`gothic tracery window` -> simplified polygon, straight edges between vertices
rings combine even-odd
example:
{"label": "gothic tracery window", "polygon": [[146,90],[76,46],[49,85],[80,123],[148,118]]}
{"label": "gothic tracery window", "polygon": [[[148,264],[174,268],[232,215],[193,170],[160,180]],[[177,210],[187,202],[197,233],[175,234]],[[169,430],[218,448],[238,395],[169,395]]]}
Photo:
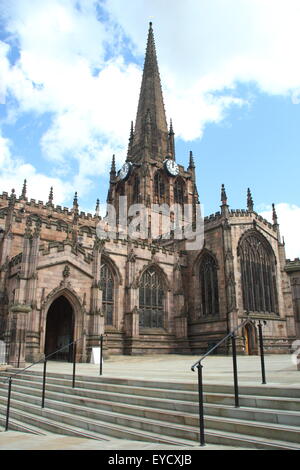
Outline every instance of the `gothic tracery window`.
{"label": "gothic tracery window", "polygon": [[217,268],[216,263],[214,259],[210,254],[206,253],[202,258],[199,269],[200,283],[200,298],[201,312],[202,316],[215,315],[219,314],[219,300],[218,287]]}
{"label": "gothic tracery window", "polygon": [[278,312],[275,267],[275,257],[270,246],[268,246],[268,242],[253,232],[243,238],[240,244],[239,251],[241,266],[242,288],[244,309],[247,311],[266,312],[274,313]]}
{"label": "gothic tracery window", "polygon": [[163,285],[161,277],[154,268],[148,268],[143,274],[140,282],[139,293],[139,325],[143,328],[162,328],[164,325],[164,294]]}
{"label": "gothic tracery window", "polygon": [[113,325],[113,320],[114,298],[114,281],[112,272],[108,265],[105,263],[101,265],[100,280],[100,284],[102,291],[102,310],[104,314],[105,322],[106,325]]}

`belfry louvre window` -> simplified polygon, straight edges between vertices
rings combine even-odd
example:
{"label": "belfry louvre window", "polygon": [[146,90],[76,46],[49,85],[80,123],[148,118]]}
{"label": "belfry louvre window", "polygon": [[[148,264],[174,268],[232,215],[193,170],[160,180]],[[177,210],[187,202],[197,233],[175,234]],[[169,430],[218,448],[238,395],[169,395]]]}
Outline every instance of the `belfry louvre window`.
{"label": "belfry louvre window", "polygon": [[276,270],[275,257],[270,246],[268,246],[268,242],[261,237],[255,234],[250,234],[243,239],[239,247],[239,251],[241,266],[242,287],[244,310],[251,311],[277,313],[278,311],[275,268]]}
{"label": "belfry louvre window", "polygon": [[213,257],[209,254],[205,254],[202,259],[200,265],[200,296],[201,312],[202,316],[214,315],[219,314],[219,298],[218,289],[217,268],[216,263]]}
{"label": "belfry louvre window", "polygon": [[106,325],[113,325],[113,319],[114,297],[114,281],[113,276],[111,270],[107,264],[102,264],[101,267],[100,280],[100,284],[102,291],[102,310],[104,314],[105,322]]}
{"label": "belfry louvre window", "polygon": [[157,171],[155,174],[154,179],[154,193],[157,198],[158,202],[160,202],[164,199],[165,195],[165,183],[164,178],[161,171]]}
{"label": "belfry louvre window", "polygon": [[139,291],[139,325],[143,328],[162,328],[164,325],[164,292],[161,277],[154,268],[149,268],[143,273],[140,284]]}
{"label": "belfry louvre window", "polygon": [[138,203],[140,198],[140,180],[138,176],[136,175],[134,179],[133,190],[133,203]]}
{"label": "belfry louvre window", "polygon": [[175,203],[182,204],[184,203],[184,183],[181,181],[182,180],[177,178],[174,184],[174,199]]}

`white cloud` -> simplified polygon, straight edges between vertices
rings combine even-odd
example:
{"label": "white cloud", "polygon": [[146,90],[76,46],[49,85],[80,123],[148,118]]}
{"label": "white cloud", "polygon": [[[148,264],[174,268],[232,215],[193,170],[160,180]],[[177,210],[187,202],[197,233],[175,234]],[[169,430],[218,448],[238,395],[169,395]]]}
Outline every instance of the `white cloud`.
{"label": "white cloud", "polygon": [[236,101],[229,93],[228,101],[215,98],[211,103],[211,93],[215,91],[230,90],[239,82],[254,82],[265,93],[295,96],[295,91],[299,92],[300,82],[300,64],[297,59],[300,40],[300,4],[298,0],[188,0],[184,1],[178,0],[142,0],[127,2],[125,9],[123,0],[106,0],[107,9],[115,20],[119,22],[130,37],[139,53],[143,55],[146,22],[153,20],[163,85],[167,90],[167,110],[171,112],[177,135],[189,140],[201,137],[205,123],[212,121],[219,122],[224,116],[224,112],[229,104],[245,104],[240,100]]}
{"label": "white cloud", "polygon": [[[278,218],[278,222],[280,226],[280,230],[281,234],[284,238],[285,243],[286,255],[287,258],[293,259],[300,256],[299,234],[300,232],[300,207],[294,204],[282,203],[278,203],[275,207]],[[260,212],[263,217],[272,222],[272,209],[270,206],[266,206],[266,209]]]}
{"label": "white cloud", "polygon": [[[0,98],[3,102],[7,91],[14,98],[13,105],[8,106],[8,121],[12,124],[24,113],[32,112],[39,116],[51,112],[51,124],[41,137],[41,147],[44,157],[54,162],[54,172],[58,175],[66,175],[70,168],[78,166],[78,173],[73,179],[80,185],[76,188],[83,196],[90,188],[90,176],[104,174],[114,152],[119,163],[124,160],[129,138],[130,120],[135,117],[141,73],[140,69],[133,64],[126,65],[118,52],[118,37],[113,26],[104,25],[97,20],[95,6],[96,2],[81,0],[77,2],[70,0],[32,0],[30,4],[20,0],[5,2],[6,10],[6,28],[14,36],[19,48],[19,57],[12,66],[9,62],[8,55],[11,51],[7,44],[0,42],[0,65],[3,72],[0,93]],[[106,63],[104,59],[107,41],[114,47],[115,56]]]}
{"label": "white cloud", "polygon": [[20,158],[13,157],[11,150],[11,143],[8,139],[3,137],[0,132],[0,184],[1,190],[10,193],[11,189],[15,189],[17,196],[21,193],[24,179],[27,179],[28,185],[28,197],[47,202],[50,188],[52,185],[54,189],[55,203],[58,204],[62,204],[67,199],[68,199],[73,190],[71,184],[58,178],[51,178],[37,171],[33,165],[26,163]]}

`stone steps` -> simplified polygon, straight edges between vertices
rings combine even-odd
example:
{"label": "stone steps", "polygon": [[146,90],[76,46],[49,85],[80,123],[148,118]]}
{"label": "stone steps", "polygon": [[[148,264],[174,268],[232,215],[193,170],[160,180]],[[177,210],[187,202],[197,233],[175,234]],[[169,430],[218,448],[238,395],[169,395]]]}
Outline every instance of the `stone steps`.
{"label": "stone steps", "polygon": [[[42,374],[38,372],[28,372],[14,377],[13,382],[10,418],[15,422],[25,423],[34,430],[40,428],[61,434],[76,435],[102,439],[106,436],[176,445],[198,445],[199,441],[197,385],[192,383],[175,383],[96,377],[77,376],[75,388],[71,388],[71,376],[49,373],[46,382],[46,395],[45,408],[41,409]],[[266,394],[262,397],[250,394],[260,391],[260,387],[241,387],[240,408],[233,408],[232,386],[207,384],[205,388],[205,412],[206,442],[225,445],[267,449],[300,449],[300,393],[298,389],[288,390],[285,397],[281,389],[261,387]],[[7,397],[7,386],[0,382],[0,410],[4,414]],[[256,408],[261,402],[266,406],[262,409]]]}
{"label": "stone steps", "polygon": [[[79,389],[78,393],[82,393],[83,388],[87,396],[114,400],[115,396],[117,401],[124,399],[129,402],[133,400],[139,400],[140,396],[144,400],[156,400],[156,407],[161,401],[164,406],[173,405],[173,401],[179,401],[196,403],[198,398],[197,389],[196,385],[192,384],[188,384],[156,382],[151,382],[151,387],[149,387],[149,381],[137,384],[135,379],[131,385],[123,384],[116,385],[111,379],[92,377],[78,376],[76,379],[76,389]],[[245,407],[292,411],[296,412],[300,411],[300,393],[299,389],[286,389],[286,396],[283,397],[284,389],[270,388],[266,389],[263,385],[261,388],[255,387],[240,387],[239,392],[240,406]],[[225,385],[209,385],[204,387],[204,400],[206,404],[219,404],[233,406],[234,402],[232,387]],[[51,390],[51,385],[64,386],[70,388],[71,378],[67,376],[61,378],[51,374],[46,379],[47,389]],[[32,387],[35,382],[37,388],[42,387],[42,378],[40,372],[32,375],[28,374],[18,375],[18,380],[31,381]],[[261,397],[259,393],[267,393]],[[98,392],[93,396],[93,391]],[[168,400],[171,396],[172,401]],[[99,390],[99,383],[101,386]]]}
{"label": "stone steps", "polygon": [[[198,405],[196,400],[187,401],[160,399],[152,399],[147,397],[116,394],[113,395],[109,392],[100,392],[86,388],[74,389],[70,388],[70,383],[64,381],[64,389],[62,394],[61,389],[61,385],[54,385],[47,383],[47,388],[46,399],[54,400],[76,404],[83,404],[90,408],[127,413],[138,416],[144,415],[146,409],[149,416],[155,416],[155,419],[164,419],[168,409],[170,413],[169,420],[176,422],[181,422],[184,414],[195,416],[198,412]],[[251,407],[233,408],[232,406],[206,403],[204,409],[206,416],[212,415],[226,418],[234,418],[259,421],[294,426],[300,426],[300,413],[292,411],[283,412],[282,410],[258,409]],[[31,383],[27,380],[23,380],[19,379],[17,384],[14,384],[14,393],[25,394],[24,400],[28,399],[35,396],[40,398],[33,402],[37,404],[41,403],[41,383]],[[0,389],[0,396],[3,392],[6,397],[6,392]]]}

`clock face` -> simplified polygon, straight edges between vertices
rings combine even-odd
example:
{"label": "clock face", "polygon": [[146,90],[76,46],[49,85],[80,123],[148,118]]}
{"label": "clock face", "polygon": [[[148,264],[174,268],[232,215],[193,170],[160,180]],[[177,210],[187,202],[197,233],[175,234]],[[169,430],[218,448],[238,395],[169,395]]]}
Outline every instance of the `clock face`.
{"label": "clock face", "polygon": [[131,167],[130,163],[126,162],[122,167],[119,172],[119,178],[122,180],[126,179],[129,175]]}
{"label": "clock face", "polygon": [[165,162],[165,167],[169,174],[170,174],[173,176],[177,176],[179,172],[179,168],[177,164],[174,160],[170,159],[166,159]]}

